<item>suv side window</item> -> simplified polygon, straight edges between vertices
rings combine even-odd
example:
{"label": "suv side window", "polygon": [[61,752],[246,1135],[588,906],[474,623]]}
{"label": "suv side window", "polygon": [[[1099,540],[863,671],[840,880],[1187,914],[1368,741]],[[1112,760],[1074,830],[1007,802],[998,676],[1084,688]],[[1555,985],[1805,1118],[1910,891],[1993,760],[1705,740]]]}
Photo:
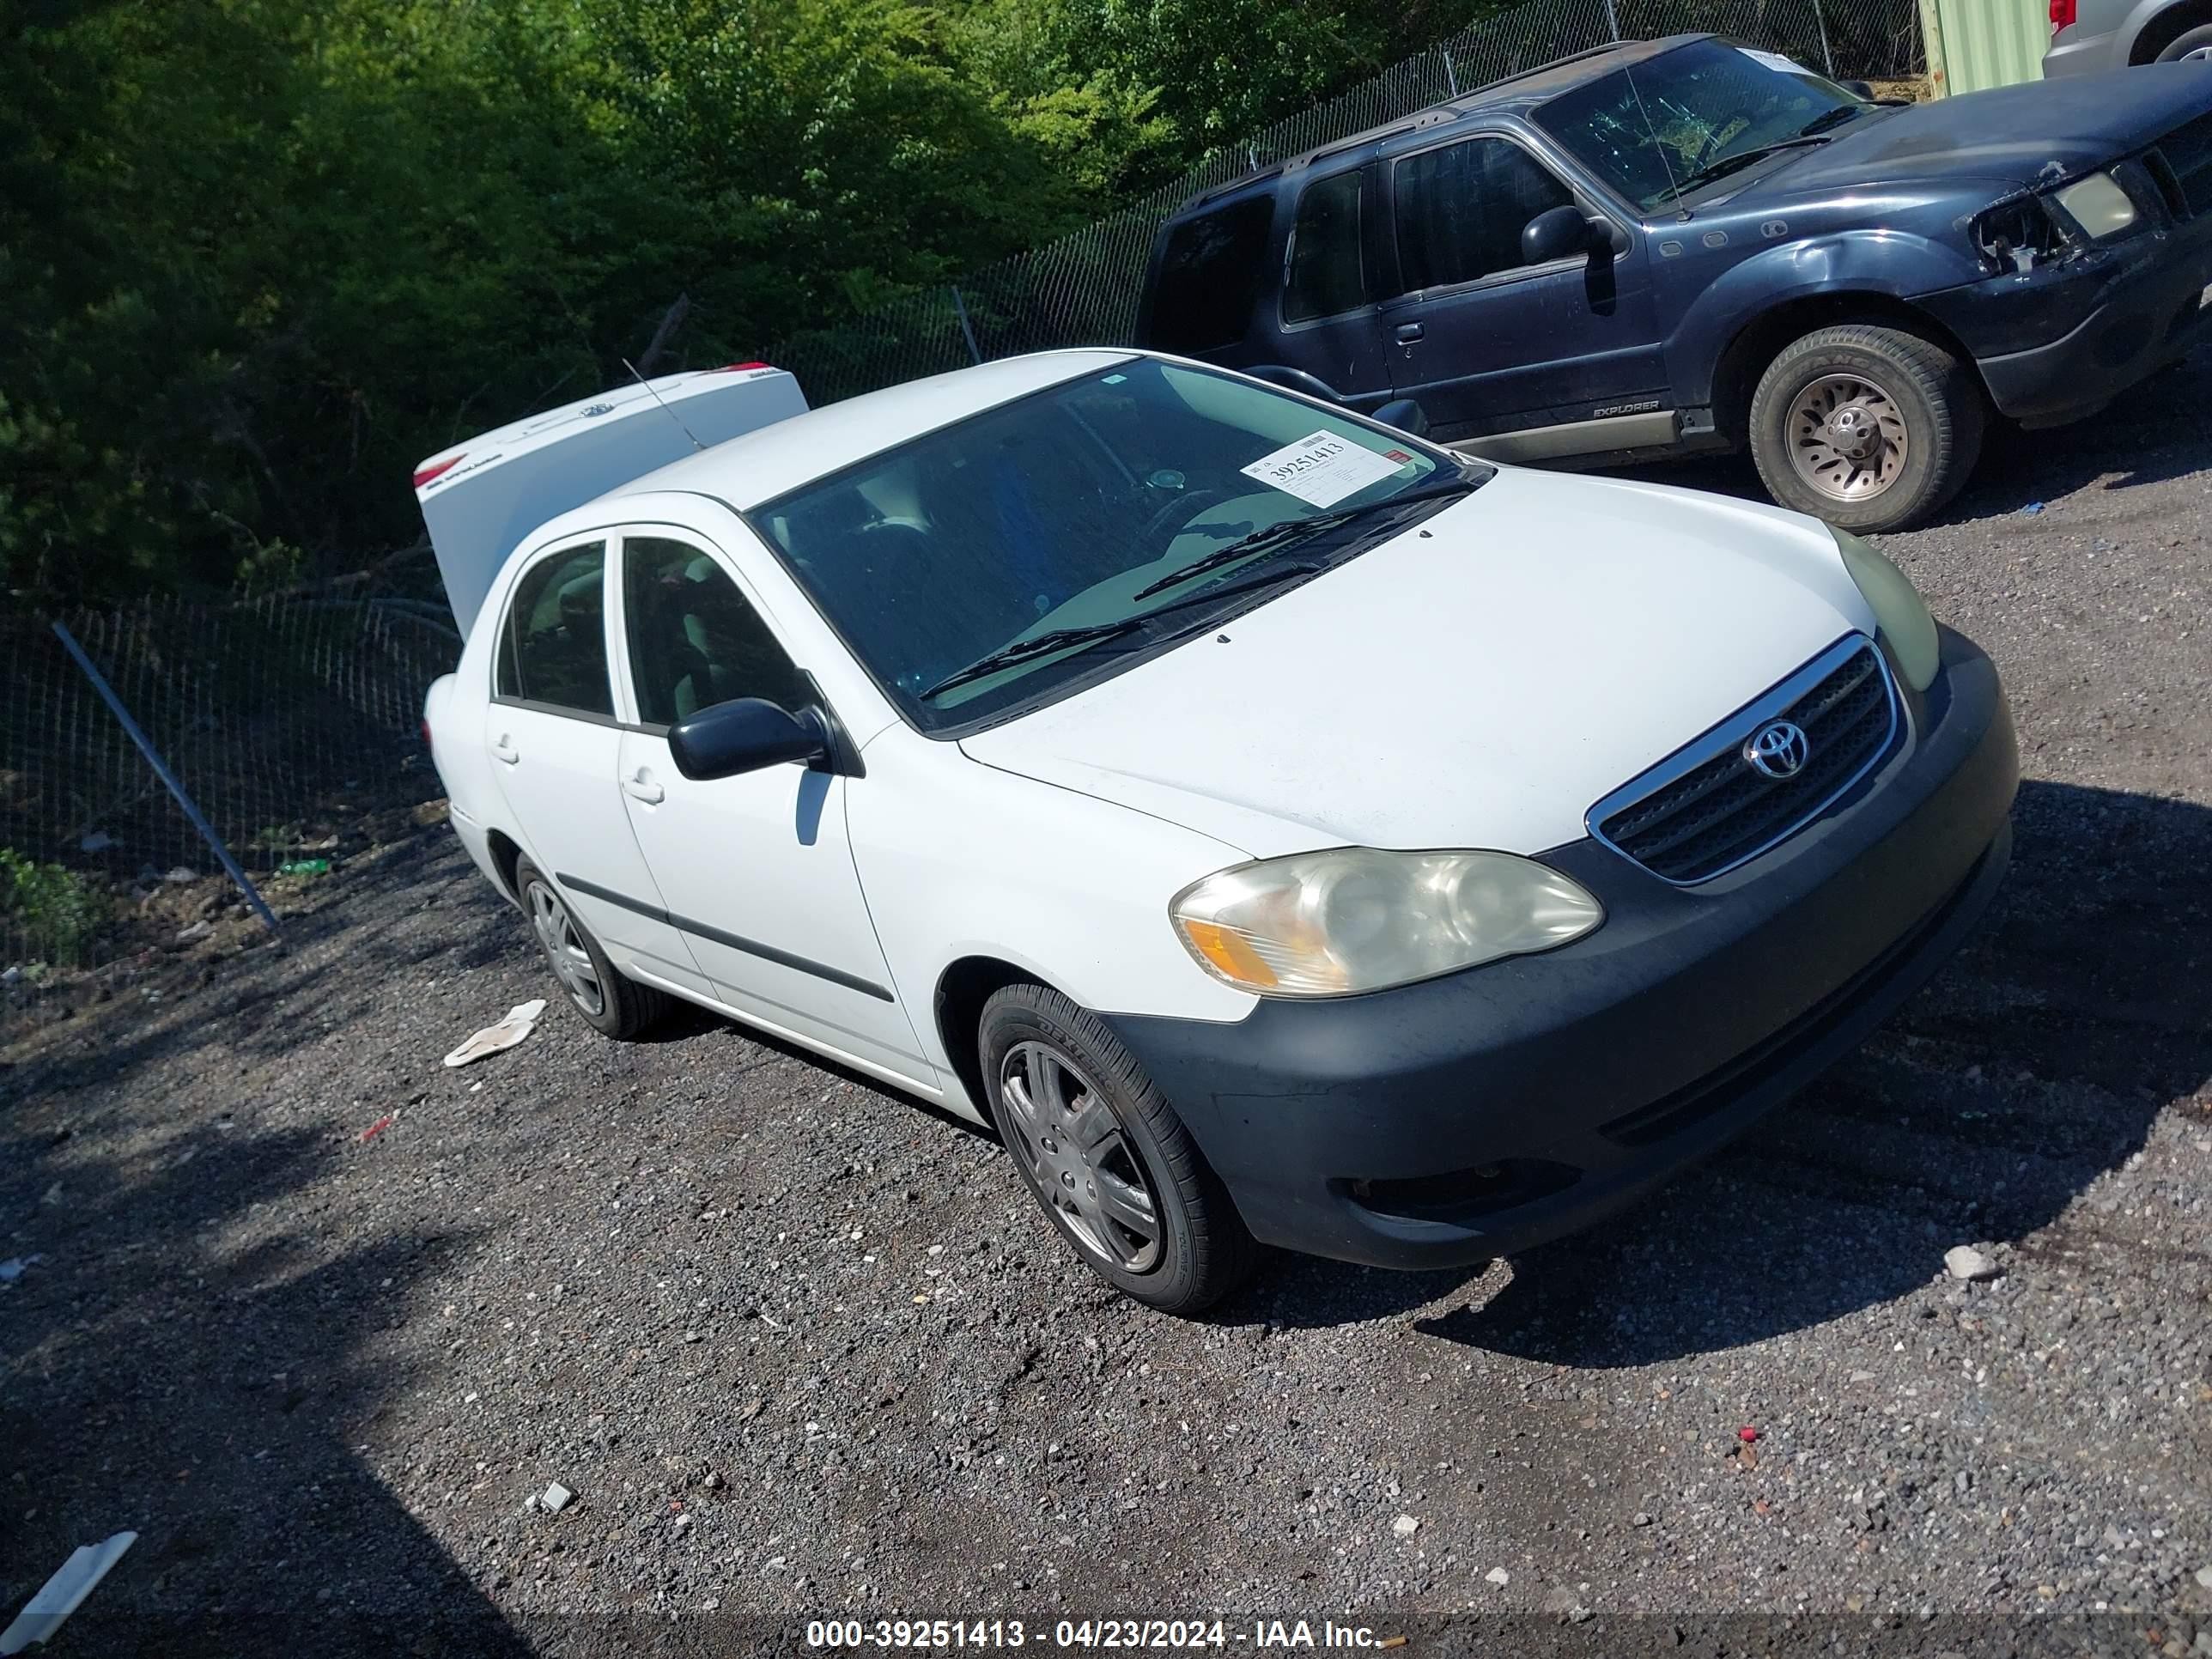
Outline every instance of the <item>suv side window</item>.
{"label": "suv side window", "polygon": [[667,727],[714,704],[744,697],[763,698],[794,712],[815,700],[815,693],[732,580],[716,562],[696,545],[662,538],[624,537],[623,554],[624,605],[630,670],[641,723]]}
{"label": "suv side window", "polygon": [[1169,234],[1156,280],[1147,343],[1164,351],[1194,355],[1235,344],[1245,336],[1261,274],[1273,211],[1273,196],[1259,195],[1243,198],[1179,225]]}
{"label": "suv side window", "polygon": [[1522,267],[1521,239],[1523,229],[1538,214],[1575,201],[1568,187],[1525,149],[1502,137],[1480,137],[1432,149],[1398,161],[1394,175],[1396,232],[1403,286],[1408,291],[1464,283]]}
{"label": "suv side window", "polygon": [[605,622],[605,543],[597,542],[562,550],[539,561],[518,580],[499,639],[495,690],[500,697],[609,718],[613,714]]}
{"label": "suv side window", "polygon": [[1356,169],[1311,184],[1300,197],[1294,227],[1283,311],[1285,323],[1297,323],[1358,309],[1370,301],[1364,261],[1363,216],[1364,173]]}

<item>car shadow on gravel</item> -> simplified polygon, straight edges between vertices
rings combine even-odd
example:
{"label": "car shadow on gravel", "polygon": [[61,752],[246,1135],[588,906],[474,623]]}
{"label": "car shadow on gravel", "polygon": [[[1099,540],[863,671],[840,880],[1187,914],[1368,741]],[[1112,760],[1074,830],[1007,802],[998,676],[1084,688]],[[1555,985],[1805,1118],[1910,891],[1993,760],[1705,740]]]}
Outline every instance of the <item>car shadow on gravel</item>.
{"label": "car shadow on gravel", "polygon": [[1423,1334],[1503,1353],[1586,1368],[1642,1365],[1762,1340],[1907,1294],[1942,1274],[1944,1251],[1958,1243],[2053,1249],[2050,1232],[2096,1225],[2095,1181],[2139,1149],[2157,1113],[2212,1079],[2212,812],[2188,802],[2029,781],[2015,808],[2015,860],[2000,904],[1965,951],[1859,1050],[1722,1154],[1614,1219],[1485,1273],[1395,1275],[1303,1261],[1253,1293],[1279,1323],[1323,1325],[1459,1303],[1414,1322]]}

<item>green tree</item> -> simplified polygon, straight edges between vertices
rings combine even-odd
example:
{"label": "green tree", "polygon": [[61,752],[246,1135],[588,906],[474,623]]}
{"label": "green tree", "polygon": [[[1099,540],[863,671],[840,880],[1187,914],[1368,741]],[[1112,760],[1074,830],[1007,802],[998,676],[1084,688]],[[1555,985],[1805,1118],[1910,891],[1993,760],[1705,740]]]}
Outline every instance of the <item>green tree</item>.
{"label": "green tree", "polygon": [[1046,240],[1176,175],[1206,149],[1345,84],[1461,19],[1416,10],[1382,15],[1331,0],[1292,8],[1193,0],[519,0],[465,7],[447,0],[0,0],[0,45],[12,71],[0,130],[0,582],[27,599],[116,600],[148,590],[264,586],[359,566],[421,534],[407,477],[413,463],[468,434],[618,381],[683,295],[686,321],[659,368],[724,362]]}

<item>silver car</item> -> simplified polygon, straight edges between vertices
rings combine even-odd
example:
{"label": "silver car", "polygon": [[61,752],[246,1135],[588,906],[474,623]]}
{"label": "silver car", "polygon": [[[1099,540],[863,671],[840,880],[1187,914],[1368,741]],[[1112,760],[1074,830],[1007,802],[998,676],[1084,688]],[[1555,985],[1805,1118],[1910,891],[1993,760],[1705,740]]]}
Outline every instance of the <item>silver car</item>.
{"label": "silver car", "polygon": [[2212,60],[2212,0],[2052,0],[2051,15],[2056,27],[2051,48],[2042,62],[2045,76],[2121,69],[2137,64],[2185,60]]}

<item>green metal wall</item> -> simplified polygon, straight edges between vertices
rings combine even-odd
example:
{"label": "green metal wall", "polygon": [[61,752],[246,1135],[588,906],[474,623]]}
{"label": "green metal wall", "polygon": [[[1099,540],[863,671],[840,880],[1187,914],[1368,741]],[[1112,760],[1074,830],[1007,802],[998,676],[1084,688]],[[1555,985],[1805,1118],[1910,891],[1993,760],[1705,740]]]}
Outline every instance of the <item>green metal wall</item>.
{"label": "green metal wall", "polygon": [[2049,46],[2051,33],[2047,0],[1920,0],[1930,73],[1937,96],[2040,79],[2040,60]]}

